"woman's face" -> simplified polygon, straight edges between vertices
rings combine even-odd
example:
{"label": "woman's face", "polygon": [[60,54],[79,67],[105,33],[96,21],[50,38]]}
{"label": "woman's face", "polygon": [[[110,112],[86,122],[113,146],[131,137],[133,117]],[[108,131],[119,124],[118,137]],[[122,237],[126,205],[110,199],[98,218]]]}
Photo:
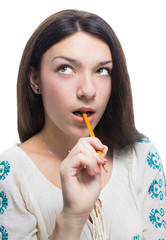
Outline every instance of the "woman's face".
{"label": "woman's face", "polygon": [[107,44],[103,41],[89,34],[81,32],[73,34],[56,44],[46,51],[41,60],[41,64],[39,81],[43,100],[45,115],[45,126],[49,126],[56,131],[59,131],[72,137],[77,138],[88,136],[89,134],[85,124],[81,112],[87,112],[89,120],[91,123],[93,129],[96,127],[104,112],[111,94],[111,78],[110,74],[112,69],[112,58],[110,50]]}

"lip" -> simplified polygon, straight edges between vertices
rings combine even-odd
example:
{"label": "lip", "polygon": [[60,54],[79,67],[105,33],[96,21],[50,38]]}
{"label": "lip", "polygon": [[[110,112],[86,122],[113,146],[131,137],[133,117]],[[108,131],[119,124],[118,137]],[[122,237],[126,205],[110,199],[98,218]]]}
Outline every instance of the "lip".
{"label": "lip", "polygon": [[78,111],[85,112],[89,112],[87,111],[94,112],[95,112],[93,108],[89,107],[82,106],[84,107],[81,107],[73,111],[74,112]]}
{"label": "lip", "polygon": [[75,121],[82,124],[85,124],[85,122],[83,118],[83,116],[79,116],[74,114],[74,112],[78,111],[82,112],[86,112],[90,111],[91,113],[90,117],[89,115],[88,118],[89,122],[92,122],[94,118],[95,112],[96,111],[92,108],[90,107],[86,107],[84,106],[82,107],[81,107],[73,111],[72,114]]}

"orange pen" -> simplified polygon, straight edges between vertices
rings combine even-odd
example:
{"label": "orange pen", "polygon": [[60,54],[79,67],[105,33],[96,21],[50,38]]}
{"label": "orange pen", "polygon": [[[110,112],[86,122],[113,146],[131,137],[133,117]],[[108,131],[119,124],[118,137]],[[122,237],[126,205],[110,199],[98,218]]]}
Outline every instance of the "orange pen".
{"label": "orange pen", "polygon": [[[89,121],[86,113],[84,113],[86,112],[82,113],[84,120],[89,131],[91,137],[95,137],[95,135]],[[108,174],[108,169],[107,171],[106,166],[105,164],[101,166],[103,167],[103,168]],[[101,151],[97,150],[97,154],[98,152],[102,157],[102,155]]]}

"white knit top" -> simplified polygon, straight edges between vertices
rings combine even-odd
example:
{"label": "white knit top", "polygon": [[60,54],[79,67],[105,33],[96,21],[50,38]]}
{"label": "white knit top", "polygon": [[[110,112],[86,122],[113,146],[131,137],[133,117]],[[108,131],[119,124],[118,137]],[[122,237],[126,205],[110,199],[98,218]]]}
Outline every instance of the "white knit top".
{"label": "white knit top", "polygon": [[[166,181],[161,160],[159,155],[153,144],[148,140],[143,139],[138,143],[136,143],[134,149],[123,152],[114,151],[113,156],[113,170],[109,181],[100,194],[100,199],[102,206],[102,218],[107,240],[166,240]],[[56,218],[60,213],[63,206],[62,191],[53,185],[37,168],[30,158],[26,155],[24,151],[15,144],[15,145],[0,154],[0,239],[5,240],[37,240],[47,240],[54,228]],[[93,225],[88,219],[82,231],[80,240],[92,240]]]}

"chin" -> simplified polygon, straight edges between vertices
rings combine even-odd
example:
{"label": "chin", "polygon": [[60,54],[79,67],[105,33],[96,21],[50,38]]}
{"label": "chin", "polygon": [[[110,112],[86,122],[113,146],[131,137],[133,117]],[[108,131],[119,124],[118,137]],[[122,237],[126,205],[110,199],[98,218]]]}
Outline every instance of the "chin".
{"label": "chin", "polygon": [[88,130],[86,129],[82,130],[80,130],[76,131],[76,130],[70,133],[70,137],[76,140],[78,140],[83,137],[89,137],[90,136]]}

